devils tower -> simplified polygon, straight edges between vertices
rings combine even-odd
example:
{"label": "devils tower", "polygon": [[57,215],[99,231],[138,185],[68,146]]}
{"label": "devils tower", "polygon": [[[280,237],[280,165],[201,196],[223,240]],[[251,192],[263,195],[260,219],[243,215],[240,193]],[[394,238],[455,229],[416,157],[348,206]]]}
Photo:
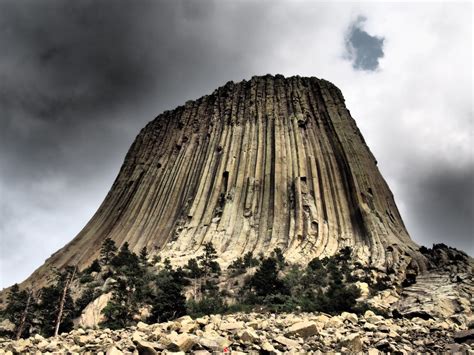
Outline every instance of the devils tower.
{"label": "devils tower", "polygon": [[73,264],[83,268],[96,258],[101,244],[108,237],[119,245],[128,242],[132,250],[137,251],[146,246],[151,253],[166,255],[178,261],[194,254],[203,243],[212,241],[224,262],[248,251],[263,252],[280,247],[288,259],[303,262],[315,257],[332,255],[345,246],[351,246],[357,259],[364,264],[383,269],[423,264],[417,245],[409,237],[389,188],[378,170],[376,161],[345,104],[341,91],[328,81],[316,78],[272,76],[268,75],[237,83],[229,82],[212,93],[161,114],[142,129],[129,150],[120,171],[107,196],[93,217],[72,241],[53,255],[29,279],[41,280],[54,268]]}

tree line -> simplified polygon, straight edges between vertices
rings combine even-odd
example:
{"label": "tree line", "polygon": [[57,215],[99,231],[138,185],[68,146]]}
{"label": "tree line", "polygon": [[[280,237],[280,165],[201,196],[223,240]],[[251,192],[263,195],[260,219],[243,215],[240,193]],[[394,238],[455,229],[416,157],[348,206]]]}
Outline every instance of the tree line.
{"label": "tree line", "polygon": [[[357,279],[351,273],[351,248],[344,248],[334,256],[321,259],[315,258],[305,266],[287,263],[281,249],[277,248],[267,257],[248,253],[234,260],[225,271],[227,277],[222,277],[223,271],[218,261],[218,254],[212,243],[204,243],[202,254],[189,260],[183,267],[173,267],[169,259],[162,260],[157,255],[150,261],[147,249],[143,248],[138,255],[131,250],[126,242],[118,249],[113,240],[107,238],[102,245],[99,258],[93,261],[89,267],[79,272],[76,267],[70,266],[55,274],[54,282],[34,293],[32,289],[22,290],[16,284],[10,291],[3,315],[16,325],[14,337],[27,337],[34,333],[50,336],[73,329],[73,319],[79,316],[85,307],[104,292],[112,292],[112,297],[103,311],[105,320],[100,326],[115,329],[135,324],[142,309],[148,309],[147,322],[164,322],[188,314],[192,316],[240,311],[260,310],[293,312],[300,311],[323,311],[329,313],[338,313],[344,311],[360,312],[361,306],[356,302],[361,292],[353,284]],[[219,283],[232,282],[232,293]],[[75,301],[72,296],[73,289],[82,291]]]}

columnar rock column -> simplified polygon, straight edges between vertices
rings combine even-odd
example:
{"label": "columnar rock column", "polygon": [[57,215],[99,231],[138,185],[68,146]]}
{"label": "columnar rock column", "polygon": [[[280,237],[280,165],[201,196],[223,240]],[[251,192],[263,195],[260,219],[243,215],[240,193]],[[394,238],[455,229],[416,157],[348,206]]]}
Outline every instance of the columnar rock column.
{"label": "columnar rock column", "polygon": [[191,256],[206,242],[212,242],[224,260],[228,261],[248,251],[267,253],[275,247],[282,248],[290,260],[305,262],[314,257],[332,255],[342,247],[351,246],[360,262],[381,268],[405,266],[413,259],[423,265],[417,246],[409,237],[388,187],[377,168],[377,164],[347,108],[340,90],[329,82],[315,78],[272,76],[268,75],[237,83],[230,82],[208,95],[162,114],[143,128],[127,154],[118,176],[106,198],[94,216],[75,239],[51,257],[32,277],[40,278],[53,266],[61,267],[67,264],[87,265],[95,258],[104,239],[111,238],[119,245],[127,241],[133,250],[138,251],[145,246],[154,253],[161,253],[177,260]]}

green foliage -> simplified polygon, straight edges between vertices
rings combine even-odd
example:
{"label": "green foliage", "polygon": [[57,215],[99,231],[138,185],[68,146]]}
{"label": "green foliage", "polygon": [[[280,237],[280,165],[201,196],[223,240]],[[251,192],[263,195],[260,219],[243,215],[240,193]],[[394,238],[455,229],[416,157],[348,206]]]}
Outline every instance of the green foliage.
{"label": "green foliage", "polygon": [[115,242],[110,238],[106,238],[108,239],[105,239],[102,245],[100,252],[100,262],[104,265],[109,265],[113,258],[114,258],[117,251],[117,248]]}
{"label": "green foliage", "polygon": [[195,315],[200,315],[221,312],[226,308],[221,294],[218,287],[218,281],[221,270],[220,266],[217,261],[217,253],[211,242],[204,244],[204,253],[196,259],[190,259],[185,267],[187,271],[186,275],[194,280],[193,284],[194,292],[194,299],[187,303],[187,308],[189,313]]}
{"label": "green foliage", "polygon": [[254,258],[252,252],[247,252],[243,257],[243,262],[245,267],[248,268],[256,266],[260,265],[258,259]]}
{"label": "green foliage", "polygon": [[275,259],[279,270],[283,270],[285,268],[286,264],[286,262],[282,251],[281,248],[275,248],[271,254],[272,258],[274,258]]}
{"label": "green foliage", "polygon": [[101,325],[111,329],[117,329],[125,327],[131,324],[134,315],[138,310],[138,304],[134,295],[135,290],[132,286],[128,285],[128,280],[122,277],[117,280],[114,286],[113,294],[111,299],[102,311],[106,319]]}
{"label": "green foliage", "polygon": [[341,283],[332,283],[328,289],[325,294],[325,301],[322,305],[327,313],[335,314],[345,311],[353,312],[355,308],[356,304],[356,300],[360,295],[360,291],[355,285],[345,286]]}
{"label": "green foliage", "polygon": [[161,261],[161,256],[159,255],[154,255],[152,259],[152,263],[155,264],[160,263]]}
{"label": "green foliage", "polygon": [[[152,272],[153,268],[148,265],[148,252],[144,247],[138,256],[130,250],[128,243],[124,243],[118,252],[112,239],[107,239],[102,247],[100,262],[96,260],[85,270],[81,273],[80,282],[84,291],[74,304],[68,289],[66,299],[60,332],[72,329],[72,319],[80,314],[82,310],[101,293],[94,291],[91,272],[101,272],[97,280],[111,276],[117,281],[112,284],[112,297],[103,311],[106,319],[102,326],[114,329],[130,326],[140,307],[147,305],[152,305],[150,322],[163,322],[188,314],[196,316],[242,310],[262,309],[275,312],[320,311],[334,314],[344,311],[361,312],[364,308],[355,301],[361,294],[353,284],[351,257],[352,252],[351,248],[345,248],[333,257],[317,258],[310,261],[306,267],[296,264],[290,265],[286,262],[282,250],[277,248],[267,257],[261,255],[258,261],[250,252],[236,259],[229,267],[230,274],[235,276],[246,272],[248,268],[257,266],[254,274],[246,276],[243,286],[239,292],[238,302],[228,306],[224,300],[225,294],[219,288],[219,277],[221,272],[216,251],[211,242],[204,244],[204,253],[197,258],[190,259],[184,268],[173,268],[169,259],[163,260],[163,266],[157,274]],[[48,336],[53,334],[63,290],[72,269],[68,269],[57,274],[55,283],[39,291],[39,300],[34,304],[35,317],[29,316],[27,322],[31,323],[34,318],[38,321],[37,326],[42,334]],[[12,288],[5,313],[9,319],[18,321],[24,308],[26,293],[16,286]],[[185,302],[185,289],[190,283],[194,289],[194,299]],[[380,279],[377,284],[383,288],[390,280]],[[103,272],[101,265],[108,265]],[[30,329],[29,325],[24,329]]]}
{"label": "green foliage", "polygon": [[75,305],[75,317],[79,316],[86,306],[94,300],[99,295],[96,295],[93,288],[89,287],[84,290],[79,298],[76,300]]}
{"label": "green foliage", "polygon": [[234,277],[242,274],[246,272],[246,268],[247,269],[245,265],[244,260],[242,257],[239,257],[233,261],[229,266],[228,268],[230,272],[230,276]]}
{"label": "green foliage", "polygon": [[183,292],[184,286],[187,282],[184,278],[184,272],[180,269],[174,270],[169,268],[165,268],[157,275],[157,291],[152,303],[152,314],[149,321],[156,322],[162,322],[174,319],[182,316],[186,314],[186,301]]}
{"label": "green foliage", "polygon": [[[11,288],[7,297],[7,305],[3,312],[3,316],[10,320],[10,321],[16,325],[15,334],[18,331],[22,317],[25,312],[28,301],[29,291],[25,290],[20,290],[18,284],[14,284]],[[35,301],[31,295],[30,303],[26,316],[25,323],[21,337],[28,337],[34,316],[34,307]]]}
{"label": "green foliage", "polygon": [[249,280],[246,286],[252,290],[258,298],[262,299],[270,295],[281,294],[288,294],[288,290],[282,280],[278,276],[278,263],[277,258],[271,257],[261,260],[261,264],[253,276]]}
{"label": "green foliage", "polygon": [[[36,307],[36,314],[40,331],[43,336],[50,336],[54,335],[54,331],[60,307],[60,304],[66,283],[74,271],[72,267],[67,267],[62,271],[58,271],[55,276],[56,282],[49,286],[42,288],[39,293],[39,301]],[[70,287],[67,287],[66,292],[65,299],[59,332],[68,332],[73,329],[73,320],[75,313],[75,307],[73,299],[72,299]]]}
{"label": "green foliage", "polygon": [[205,297],[198,301],[190,300],[187,304],[187,313],[193,317],[200,317],[205,315],[216,314],[220,314],[226,312],[226,306],[222,298],[216,295],[217,296],[211,297],[209,296]]}
{"label": "green foliage", "polygon": [[218,262],[216,261],[218,257],[216,250],[211,242],[204,243],[204,253],[197,258],[200,262],[200,266],[203,270],[204,276],[208,276],[212,274],[216,275],[220,275],[221,270]]}
{"label": "green foliage", "polygon": [[[349,264],[352,252],[351,248],[344,248],[335,256],[322,259],[314,258],[305,268],[299,265],[292,265],[288,267],[281,250],[276,249],[269,258],[261,258],[261,263],[255,274],[246,280],[243,292],[245,303],[250,304],[257,304],[263,306],[268,310],[289,312],[294,311],[323,311],[329,313],[336,313],[344,311],[354,311],[357,304],[356,300],[360,295],[360,291],[354,286],[349,284],[350,268]],[[281,271],[285,276],[280,277]]]}
{"label": "green foliage", "polygon": [[388,275],[383,277],[378,277],[375,283],[372,285],[371,286],[373,292],[381,291],[389,288],[390,286],[391,280],[389,276]]}
{"label": "green foliage", "polygon": [[125,242],[121,247],[118,253],[115,255],[111,261],[111,265],[117,270],[119,270],[128,275],[132,275],[141,271],[140,264],[140,260],[138,256],[134,253],[130,251],[128,242]]}
{"label": "green foliage", "polygon": [[147,248],[145,245],[141,250],[139,256],[140,261],[145,267],[148,263],[148,253]]}
{"label": "green foliage", "polygon": [[246,272],[247,269],[251,267],[256,266],[260,263],[257,259],[253,258],[253,253],[251,252],[247,252],[243,257],[239,257],[232,262],[229,266],[228,268],[230,272],[230,276],[233,277],[240,275]]}
{"label": "green foliage", "polygon": [[83,275],[79,278],[79,282],[82,284],[89,283],[93,281],[95,279],[89,274],[85,274]]}
{"label": "green foliage", "polygon": [[129,249],[129,245],[126,241],[110,261],[114,278],[118,281],[113,285],[112,292],[112,297],[103,312],[107,320],[101,326],[117,329],[130,325],[133,321],[133,315],[137,314],[140,306],[151,302],[154,296],[153,291],[150,285],[153,279],[153,275],[148,271],[146,260],[148,256],[146,248],[142,249],[139,257]]}
{"label": "green foliage", "polygon": [[100,263],[98,259],[95,259],[89,267],[85,269],[82,273],[85,274],[90,274],[93,272],[99,272],[101,271],[101,267]]}
{"label": "green foliage", "polygon": [[189,277],[195,279],[202,277],[204,273],[203,269],[201,269],[196,259],[194,258],[188,260],[188,262],[185,267],[186,273],[188,278]]}

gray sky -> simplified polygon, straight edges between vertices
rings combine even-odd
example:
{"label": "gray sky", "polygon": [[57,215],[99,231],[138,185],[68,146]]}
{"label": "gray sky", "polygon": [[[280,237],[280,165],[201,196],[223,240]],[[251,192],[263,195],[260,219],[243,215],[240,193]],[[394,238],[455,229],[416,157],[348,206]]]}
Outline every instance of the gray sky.
{"label": "gray sky", "polygon": [[3,0],[0,4],[0,201],[0,288],[22,281],[51,254],[74,237],[94,213],[110,188],[131,143],[142,127],[164,110],[209,93],[229,80],[239,81],[255,75],[274,74],[312,76],[328,79],[340,88],[352,113],[392,190],[412,238],[420,244],[445,243],[474,255],[474,191],[472,79],[472,3],[412,3],[334,3],[266,1],[74,1]]}

